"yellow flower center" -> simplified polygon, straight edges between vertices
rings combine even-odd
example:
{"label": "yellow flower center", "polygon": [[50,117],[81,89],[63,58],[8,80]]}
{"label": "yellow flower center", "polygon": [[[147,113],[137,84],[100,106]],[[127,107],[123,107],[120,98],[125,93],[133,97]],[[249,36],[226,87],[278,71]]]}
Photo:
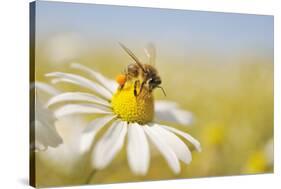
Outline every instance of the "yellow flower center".
{"label": "yellow flower center", "polygon": [[143,87],[142,91],[140,93],[140,87],[137,87],[137,96],[134,95],[134,86],[133,82],[126,82],[125,86],[121,89],[118,89],[116,93],[114,94],[111,102],[114,113],[118,115],[120,119],[124,121],[131,122],[136,122],[140,124],[145,124],[152,121],[154,116],[154,101],[152,93],[148,91],[147,87]]}

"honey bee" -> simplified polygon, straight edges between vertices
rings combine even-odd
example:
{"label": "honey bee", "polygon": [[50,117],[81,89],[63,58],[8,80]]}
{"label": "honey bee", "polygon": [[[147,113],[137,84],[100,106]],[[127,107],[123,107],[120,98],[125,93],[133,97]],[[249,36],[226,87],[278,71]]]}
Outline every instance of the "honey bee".
{"label": "honey bee", "polygon": [[[120,89],[122,89],[126,82],[129,81],[134,81],[134,96],[138,96],[142,91],[144,87],[147,87],[148,91],[151,92],[156,88],[160,88],[165,96],[166,96],[166,94],[164,90],[160,85],[162,82],[157,70],[153,65],[155,61],[155,57],[156,53],[154,46],[150,44],[147,49],[145,49],[147,55],[149,59],[149,63],[147,64],[142,63],[126,46],[121,43],[119,43],[120,45],[128,54],[135,62],[128,65],[126,69],[124,74],[121,74],[117,76],[116,80],[119,84],[120,85]],[[139,93],[137,90],[138,86],[139,88]]]}

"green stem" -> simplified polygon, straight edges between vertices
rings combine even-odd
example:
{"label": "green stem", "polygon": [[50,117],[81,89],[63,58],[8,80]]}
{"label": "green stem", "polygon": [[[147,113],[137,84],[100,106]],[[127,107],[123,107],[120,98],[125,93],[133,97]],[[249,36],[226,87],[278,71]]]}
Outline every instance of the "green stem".
{"label": "green stem", "polygon": [[90,173],[88,177],[87,178],[85,183],[87,184],[91,184],[90,183],[93,177],[97,171],[96,169],[93,169]]}

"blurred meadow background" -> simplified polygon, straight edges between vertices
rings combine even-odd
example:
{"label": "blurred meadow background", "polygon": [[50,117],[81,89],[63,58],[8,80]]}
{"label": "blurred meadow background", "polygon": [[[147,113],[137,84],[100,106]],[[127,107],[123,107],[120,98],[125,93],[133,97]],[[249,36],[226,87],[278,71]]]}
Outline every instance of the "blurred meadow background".
{"label": "blurred meadow background", "polygon": [[[77,149],[80,134],[87,121],[87,117],[73,117],[72,120],[65,119],[57,121],[56,126],[66,143],[56,148],[50,148],[46,151],[36,153],[36,178],[38,186],[56,186],[85,184],[90,183],[94,184],[151,180],[204,177],[247,174],[268,173],[273,172],[273,73],[274,69],[273,56],[273,16],[222,13],[178,10],[130,7],[36,1],[36,47],[35,68],[37,81],[50,82],[43,74],[54,71],[75,72],[68,66],[73,62],[79,62],[113,79],[133,60],[119,47],[118,42],[122,42],[127,46],[142,60],[147,60],[143,49],[148,42],[153,42],[157,50],[156,66],[162,79],[167,96],[162,95],[161,90],[155,90],[156,99],[169,100],[177,102],[181,108],[191,111],[195,117],[193,123],[187,127],[171,125],[189,133],[201,142],[202,153],[194,152],[192,161],[190,165],[182,165],[182,170],[179,175],[175,175],[171,172],[164,159],[157,154],[153,155],[149,171],[146,176],[135,176],[129,169],[126,157],[125,148],[106,169],[97,172],[92,179],[86,181],[91,171],[90,154],[80,155]],[[57,84],[57,88],[61,90],[77,90],[73,85],[65,85]]]}

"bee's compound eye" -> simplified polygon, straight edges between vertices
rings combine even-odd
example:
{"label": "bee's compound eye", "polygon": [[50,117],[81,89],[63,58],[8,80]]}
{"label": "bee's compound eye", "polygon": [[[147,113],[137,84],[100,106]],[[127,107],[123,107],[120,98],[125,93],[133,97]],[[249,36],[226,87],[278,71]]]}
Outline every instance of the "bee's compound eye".
{"label": "bee's compound eye", "polygon": [[160,78],[158,81],[157,79],[157,83],[159,86],[162,82]]}
{"label": "bee's compound eye", "polygon": [[116,82],[120,85],[124,85],[126,81],[126,76],[123,74],[119,74],[116,78]]}
{"label": "bee's compound eye", "polygon": [[156,85],[160,85],[162,83],[160,78],[158,77],[156,77],[154,78],[150,80],[149,79],[149,83],[152,83]]}
{"label": "bee's compound eye", "polygon": [[153,89],[160,85],[161,83],[161,79],[158,77],[154,77],[156,78],[152,78],[148,81],[149,83],[149,87],[150,85],[151,89]]}

